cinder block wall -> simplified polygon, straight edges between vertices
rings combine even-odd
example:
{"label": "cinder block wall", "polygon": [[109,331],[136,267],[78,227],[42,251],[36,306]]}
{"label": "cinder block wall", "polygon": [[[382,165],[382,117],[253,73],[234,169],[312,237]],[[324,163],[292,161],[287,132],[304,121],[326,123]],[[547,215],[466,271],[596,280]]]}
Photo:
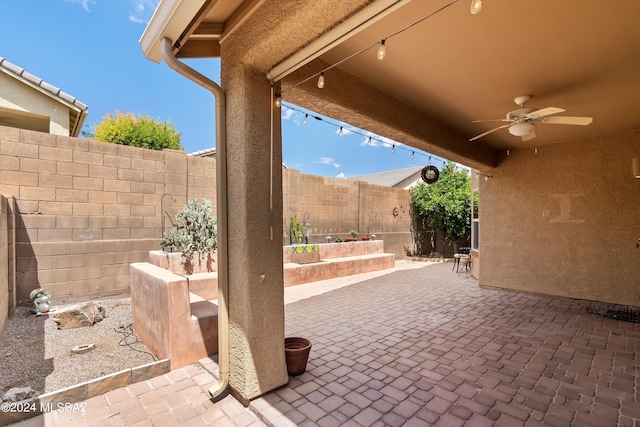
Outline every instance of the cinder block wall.
{"label": "cinder block wall", "polygon": [[161,197],[168,192],[177,200],[174,204],[168,196],[164,197],[167,229],[178,211],[189,198],[209,198],[215,203],[215,175],[213,158],[193,157],[174,151],[156,151],[0,126],[0,194],[16,197],[16,266],[17,300],[28,300],[31,290],[45,286],[57,301],[113,295],[127,294],[129,286],[129,263],[147,260],[149,250],[157,249],[161,231]]}
{"label": "cinder block wall", "polygon": [[410,209],[410,196],[408,190],[373,185],[362,182],[308,175],[294,170],[285,170],[283,174],[284,221],[283,232],[283,244],[290,244],[289,229],[290,218],[296,214],[298,221],[310,224],[309,243],[326,243],[326,236],[337,236],[343,239],[349,236],[350,230],[356,230],[359,238],[375,233],[377,239],[384,240],[385,252],[394,254],[399,257],[406,255],[407,250],[413,251],[413,244],[410,230],[412,219]]}
{"label": "cinder block wall", "polygon": [[[127,295],[129,290],[129,263],[147,261],[149,250],[158,249],[162,220],[161,199],[164,203],[165,228],[169,229],[177,211],[191,198],[209,198],[215,204],[215,159],[211,157],[194,157],[175,151],[156,151],[0,126],[0,194],[15,198],[15,257],[10,242],[0,241],[0,250],[8,250],[8,266],[15,266],[16,275],[1,269],[2,280],[15,279],[17,301],[28,300],[31,290],[41,287],[50,290],[55,302],[116,295]],[[350,230],[357,230],[360,237],[373,234],[385,242],[385,252],[402,256],[413,249],[409,191],[304,174],[294,170],[283,170],[284,228],[283,243],[289,244],[289,217],[297,215],[311,224],[310,243],[324,242],[327,235],[347,237]],[[174,204],[169,196],[162,197],[167,192],[177,200]],[[12,287],[0,282],[3,290]]]}

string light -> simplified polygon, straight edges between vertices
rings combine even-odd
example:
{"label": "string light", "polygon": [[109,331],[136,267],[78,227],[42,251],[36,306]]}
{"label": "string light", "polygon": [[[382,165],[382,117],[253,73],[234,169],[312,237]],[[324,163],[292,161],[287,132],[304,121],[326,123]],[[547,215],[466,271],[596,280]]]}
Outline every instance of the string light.
{"label": "string light", "polygon": [[340,135],[338,136],[343,136],[343,128],[341,125],[338,133]]}
{"label": "string light", "polygon": [[[431,17],[441,12],[459,1],[460,0],[453,0],[443,6],[398,30],[390,34],[381,40],[363,48],[358,51],[327,67],[320,72],[317,83],[317,88],[323,88],[325,83],[324,72],[336,67],[349,60],[360,55],[374,47],[378,46],[377,58],[380,60],[384,59],[386,55],[386,40],[398,35],[421,23]],[[292,89],[306,82],[318,75],[317,73],[289,86],[283,91]],[[473,0],[473,4],[479,3],[481,8],[481,0]]]}
{"label": "string light", "polygon": [[482,8],[482,0],[472,0],[470,10],[471,14],[477,15],[481,10]]}
{"label": "string light", "polygon": [[[396,148],[403,150],[410,151],[412,160],[418,155],[428,158],[428,163],[429,167],[432,163],[432,155],[425,153],[417,152],[414,148],[396,144],[392,144],[389,140],[385,140],[371,136],[368,132],[361,132],[357,129],[347,127],[348,133],[362,136],[366,138],[366,145],[370,147],[373,145],[373,140],[377,141],[381,145],[387,146],[391,145],[391,151],[393,154]],[[344,134],[345,127],[341,124],[335,123],[326,119],[306,112],[287,103],[283,102],[282,107],[295,111],[305,115],[303,122],[305,124],[309,116],[317,120],[325,123],[329,125],[334,126],[339,129],[342,128]],[[447,163],[447,161],[437,157],[434,159],[443,165]],[[467,169],[456,166],[455,169],[468,171]],[[486,179],[487,175],[483,174],[480,174]]]}
{"label": "string light", "polygon": [[275,106],[279,108],[281,105],[281,94],[276,94],[275,99]]}
{"label": "string light", "polygon": [[384,40],[381,40],[380,45],[378,49],[377,56],[378,60],[382,60],[385,58],[386,54],[386,47],[385,45],[386,39],[382,39]]}

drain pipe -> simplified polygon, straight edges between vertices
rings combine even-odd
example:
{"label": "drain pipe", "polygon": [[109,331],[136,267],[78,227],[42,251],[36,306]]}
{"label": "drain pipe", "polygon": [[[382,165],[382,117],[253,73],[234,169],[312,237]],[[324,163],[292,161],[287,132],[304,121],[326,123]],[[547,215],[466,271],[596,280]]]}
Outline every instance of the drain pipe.
{"label": "drain pipe", "polygon": [[179,61],[172,53],[172,42],[169,38],[163,37],[161,47],[162,57],[168,66],[180,74],[209,90],[215,98],[216,155],[217,205],[218,241],[217,259],[218,267],[218,355],[219,373],[220,377],[218,383],[209,389],[212,398],[216,398],[227,388],[229,381],[229,328],[228,295],[229,290],[228,281],[228,226],[227,203],[227,180],[225,104],[225,94],[221,87],[213,81],[192,68]]}

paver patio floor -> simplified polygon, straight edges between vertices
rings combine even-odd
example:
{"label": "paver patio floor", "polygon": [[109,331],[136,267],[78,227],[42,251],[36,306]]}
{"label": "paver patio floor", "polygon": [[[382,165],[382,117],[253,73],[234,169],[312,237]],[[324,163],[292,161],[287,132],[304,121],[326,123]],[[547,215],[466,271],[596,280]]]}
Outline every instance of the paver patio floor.
{"label": "paver patio floor", "polygon": [[586,312],[588,302],[563,298],[481,289],[473,277],[451,271],[451,263],[437,264],[401,264],[392,271],[361,275],[286,288],[286,334],[306,336],[314,342],[306,373],[290,379],[288,384],[255,400],[246,409],[230,396],[213,404],[206,392],[214,381],[210,366],[192,365],[151,380],[119,389],[86,401],[86,413],[48,413],[27,421],[23,425],[95,426],[99,425],[174,426],[218,425],[247,426],[267,425],[282,426],[446,426],[640,426],[640,325],[600,317]]}
{"label": "paver patio floor", "polygon": [[313,341],[307,373],[290,379],[288,385],[251,403],[263,420],[274,425],[367,426],[399,425],[536,426],[640,426],[640,324],[617,321],[590,314],[585,301],[480,288],[474,278],[451,271],[451,264],[430,264],[418,269],[404,269],[286,305],[286,334],[305,336]]}

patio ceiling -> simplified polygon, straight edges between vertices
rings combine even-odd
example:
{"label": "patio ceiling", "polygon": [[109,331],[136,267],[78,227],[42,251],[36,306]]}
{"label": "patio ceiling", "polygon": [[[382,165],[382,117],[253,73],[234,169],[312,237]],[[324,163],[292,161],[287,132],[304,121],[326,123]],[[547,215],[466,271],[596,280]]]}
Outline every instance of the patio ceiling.
{"label": "patio ceiling", "polygon": [[[204,4],[181,35],[177,57],[218,56],[220,46],[243,22],[262,23],[253,35],[252,63],[266,74],[279,64],[313,45],[315,40],[364,10],[383,5],[395,9],[374,22],[370,21],[323,52],[309,53],[311,61],[282,78],[283,99],[405,143],[481,169],[496,166],[507,149],[539,147],[568,140],[607,134],[640,127],[640,5],[637,0],[485,0],[480,14],[472,15],[469,10],[470,0],[460,0],[441,10],[451,0],[289,1],[284,9],[281,2],[272,0],[235,0],[199,1]],[[300,80],[330,66],[325,88],[331,87],[330,71],[363,87],[370,87],[427,121],[435,123],[455,143],[435,140],[421,142],[393,132],[391,127],[368,125],[373,120],[344,116],[345,106],[335,108],[307,94],[317,92],[315,76],[301,86]],[[537,138],[525,142],[503,129],[472,142],[468,139],[502,124],[498,122],[471,123],[477,119],[500,119],[516,107],[514,97],[531,94],[532,100],[525,106],[537,108],[552,106],[567,110],[557,116],[593,116],[593,123],[587,126],[542,124],[537,126]],[[385,60],[376,59],[377,43],[387,37]],[[371,48],[346,60],[367,46]]]}

